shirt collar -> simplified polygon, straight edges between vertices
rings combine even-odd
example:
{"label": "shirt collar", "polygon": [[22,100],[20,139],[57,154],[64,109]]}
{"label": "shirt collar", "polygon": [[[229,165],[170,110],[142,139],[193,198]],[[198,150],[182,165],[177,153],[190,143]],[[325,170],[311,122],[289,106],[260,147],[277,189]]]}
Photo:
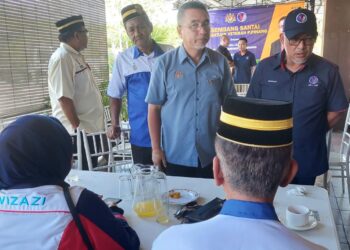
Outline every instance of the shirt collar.
{"label": "shirt collar", "polygon": [[257,219],[275,220],[278,221],[278,218],[272,203],[265,203],[246,201],[230,199],[232,200],[226,200],[220,213],[220,214],[246,218]]}
{"label": "shirt collar", "polygon": [[60,45],[60,47],[65,49],[70,52],[76,54],[81,55],[81,54],[69,45],[63,42],[61,42]]}
{"label": "shirt collar", "polygon": [[[154,58],[155,57],[157,57],[163,54],[164,52],[158,44],[153,40],[152,39],[153,45]],[[134,45],[133,58],[136,59],[139,57],[144,55],[142,51],[137,48],[139,47],[135,46]]]}
{"label": "shirt collar", "polygon": [[[179,60],[181,64],[184,63],[185,60],[189,60],[190,59],[185,50],[184,46],[182,44],[179,49]],[[204,51],[198,64],[199,66],[203,61],[204,63],[204,61],[207,57],[209,61],[209,63],[211,63],[211,59],[207,48],[204,48]]]}

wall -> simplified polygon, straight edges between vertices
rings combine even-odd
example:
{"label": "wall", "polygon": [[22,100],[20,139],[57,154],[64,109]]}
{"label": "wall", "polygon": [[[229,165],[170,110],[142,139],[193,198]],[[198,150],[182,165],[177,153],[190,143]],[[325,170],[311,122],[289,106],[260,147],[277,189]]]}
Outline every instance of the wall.
{"label": "wall", "polygon": [[93,70],[94,76],[99,84],[108,80],[107,38],[106,29],[105,6],[104,0],[52,0],[48,1],[36,0],[0,0],[0,119],[21,114],[35,112],[47,108],[49,100],[48,96],[47,71],[48,62],[51,55],[59,45],[57,28],[55,26],[55,22],[61,19],[74,15],[83,15],[86,27],[89,31],[89,40],[88,49],[83,51],[87,61]]}
{"label": "wall", "polygon": [[[325,0],[325,14],[324,37],[324,41],[323,56],[329,60],[335,63],[339,66],[341,76],[342,76],[344,87],[348,98],[350,94],[350,26],[350,0]],[[336,129],[341,129],[343,126],[345,118],[336,126]]]}

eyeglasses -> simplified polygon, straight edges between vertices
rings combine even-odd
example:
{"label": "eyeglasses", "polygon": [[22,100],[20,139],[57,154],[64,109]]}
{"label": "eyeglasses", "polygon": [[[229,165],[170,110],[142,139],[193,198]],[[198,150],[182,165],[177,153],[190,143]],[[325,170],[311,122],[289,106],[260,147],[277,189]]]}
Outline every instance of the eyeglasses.
{"label": "eyeglasses", "polygon": [[210,28],[210,24],[209,21],[203,21],[205,22],[200,23],[202,22],[194,22],[187,26],[186,27],[193,31],[197,31],[201,28],[205,29],[206,30]]}
{"label": "eyeglasses", "polygon": [[302,40],[305,46],[308,46],[313,45],[315,41],[315,39],[311,37],[307,37],[303,38],[296,38],[288,40],[289,41],[289,45],[292,46],[298,46]]}

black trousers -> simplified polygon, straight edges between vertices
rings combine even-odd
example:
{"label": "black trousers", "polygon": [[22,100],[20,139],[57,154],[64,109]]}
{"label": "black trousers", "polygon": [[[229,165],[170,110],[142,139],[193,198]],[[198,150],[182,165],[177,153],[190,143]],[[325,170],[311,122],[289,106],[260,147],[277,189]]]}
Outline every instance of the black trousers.
{"label": "black trousers", "polygon": [[316,177],[294,177],[294,178],[291,183],[291,184],[306,185],[314,185],[315,183]]}
{"label": "black trousers", "polygon": [[152,148],[150,147],[141,147],[131,144],[132,155],[133,157],[133,161],[135,164],[152,165],[153,165],[152,156]]}
{"label": "black trousers", "polygon": [[180,176],[198,178],[202,178],[213,179],[213,175],[212,164],[210,164],[204,167],[202,167],[200,162],[198,159],[198,166],[196,167],[192,167],[181,165],[174,164],[167,162],[167,166],[164,171],[166,175],[173,176]]}

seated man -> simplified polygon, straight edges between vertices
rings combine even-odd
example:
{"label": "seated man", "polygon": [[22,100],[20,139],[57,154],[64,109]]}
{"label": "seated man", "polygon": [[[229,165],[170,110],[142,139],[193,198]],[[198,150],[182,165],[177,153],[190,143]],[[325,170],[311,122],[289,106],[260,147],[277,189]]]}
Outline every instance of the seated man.
{"label": "seated man", "polygon": [[70,187],[64,180],[70,171],[71,167],[73,150],[71,137],[63,126],[56,118],[36,115],[28,115],[18,119],[3,130],[0,134],[0,239],[1,249],[132,249],[139,249],[140,242],[136,233],[127,223],[121,214],[114,216],[104,202],[94,193],[81,187]]}
{"label": "seated man", "polygon": [[254,249],[264,250],[277,249],[281,250],[290,249],[296,250],[319,249],[323,248],[308,241],[290,231],[280,223],[273,206],[273,202],[278,186],[286,186],[293,178],[297,170],[297,163],[291,159],[292,139],[292,105],[288,103],[239,97],[228,97],[225,101],[216,138],[215,145],[217,155],[213,161],[213,169],[216,185],[222,185],[226,194],[226,200],[220,214],[206,221],[192,224],[174,226],[163,232],[155,241],[153,245],[153,250],[164,249],[170,250],[175,249],[187,250],[192,249],[210,250],[215,249]]}

